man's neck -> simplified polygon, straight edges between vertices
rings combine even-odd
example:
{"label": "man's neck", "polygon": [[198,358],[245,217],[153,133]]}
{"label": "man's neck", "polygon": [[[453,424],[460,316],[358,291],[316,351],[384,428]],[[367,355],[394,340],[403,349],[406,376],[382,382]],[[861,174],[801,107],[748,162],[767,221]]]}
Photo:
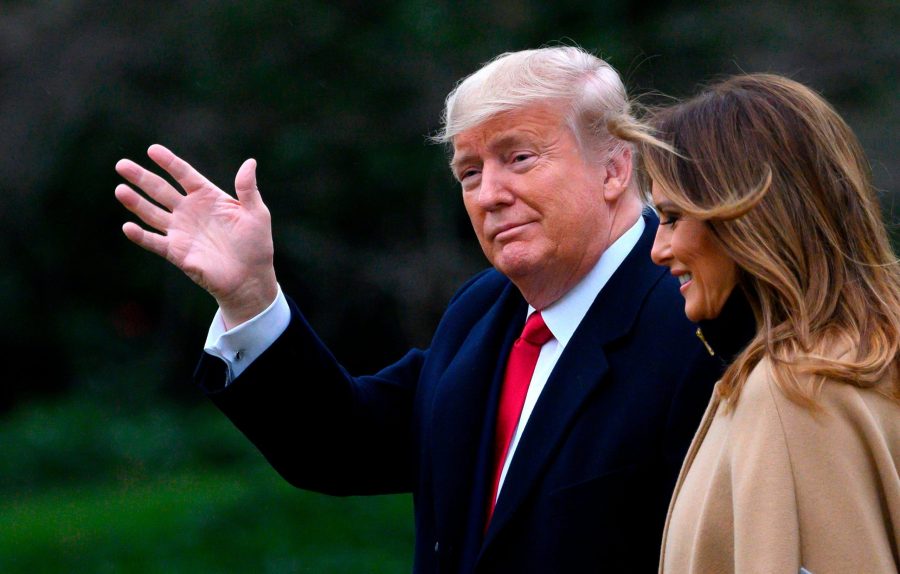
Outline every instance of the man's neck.
{"label": "man's neck", "polygon": [[[640,218],[628,231],[606,250],[597,263],[583,279],[557,301],[542,310],[542,314],[546,323],[557,338],[560,344],[564,347],[601,291],[603,290],[610,279],[618,270],[640,240],[646,227],[646,222]],[[529,313],[535,310],[529,306]]]}
{"label": "man's neck", "polygon": [[531,276],[519,279],[510,278],[520,291],[527,302],[535,309],[541,310],[555,303],[583,280],[599,262],[605,251],[613,245],[634,226],[641,217],[641,206],[638,202],[637,209],[629,209],[627,214],[623,214],[618,218],[621,223],[612,222],[613,230],[608,239],[593,250],[585,253],[578,265],[573,266],[564,273],[548,271],[538,276]]}

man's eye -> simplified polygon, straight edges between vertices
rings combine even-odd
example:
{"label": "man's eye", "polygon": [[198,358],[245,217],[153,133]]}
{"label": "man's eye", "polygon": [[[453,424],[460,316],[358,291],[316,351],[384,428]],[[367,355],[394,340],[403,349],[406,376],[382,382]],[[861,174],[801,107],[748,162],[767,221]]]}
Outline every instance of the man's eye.
{"label": "man's eye", "polygon": [[470,177],[477,175],[480,172],[476,169],[472,168],[473,169],[467,169],[462,171],[459,176],[459,181],[463,181]]}
{"label": "man's eye", "polygon": [[526,153],[518,153],[513,156],[512,161],[515,162],[520,162],[525,161],[532,157],[532,154]]}

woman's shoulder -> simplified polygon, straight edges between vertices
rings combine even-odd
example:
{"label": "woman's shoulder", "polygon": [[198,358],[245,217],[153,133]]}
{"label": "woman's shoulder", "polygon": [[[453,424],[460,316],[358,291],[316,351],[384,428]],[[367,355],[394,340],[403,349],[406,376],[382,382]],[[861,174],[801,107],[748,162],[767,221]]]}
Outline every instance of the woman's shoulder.
{"label": "woman's shoulder", "polygon": [[[815,389],[813,405],[800,403],[788,395],[777,382],[770,358],[764,358],[754,367],[742,389],[735,412],[735,424],[752,424],[752,417],[769,412],[779,428],[774,430],[784,435],[786,442],[806,442],[814,437],[823,440],[834,439],[840,442],[850,434],[872,437],[882,436],[894,445],[892,449],[900,452],[900,403],[888,396],[883,389],[891,384],[887,376],[878,384],[866,387],[828,379],[814,381],[813,376],[795,369],[791,373],[797,377],[799,384]],[[831,359],[852,359],[856,348],[847,342],[838,342],[821,355]]]}
{"label": "woman's shoulder", "polygon": [[[734,412],[735,426],[743,430],[740,436],[732,435],[732,455],[730,465],[738,482],[753,492],[753,503],[761,508],[776,500],[779,509],[796,508],[796,526],[800,532],[800,553],[804,564],[814,572],[833,566],[845,572],[848,562],[865,563],[865,571],[886,571],[884,564],[893,565],[896,555],[896,516],[900,516],[900,477],[896,474],[900,463],[900,405],[878,389],[829,380],[824,381],[815,397],[815,408],[798,403],[785,394],[775,380],[771,359],[760,361],[747,380]],[[855,358],[854,348],[834,349],[831,356],[851,360]]]}

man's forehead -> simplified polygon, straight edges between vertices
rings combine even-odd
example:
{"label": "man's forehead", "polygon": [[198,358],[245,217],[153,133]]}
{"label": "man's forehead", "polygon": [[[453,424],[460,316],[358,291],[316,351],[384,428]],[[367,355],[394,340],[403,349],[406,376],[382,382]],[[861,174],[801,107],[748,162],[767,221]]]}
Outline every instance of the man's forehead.
{"label": "man's forehead", "polygon": [[531,137],[539,137],[559,128],[563,121],[563,115],[558,105],[543,103],[512,110],[504,111],[494,115],[483,122],[462,132],[453,138],[454,161],[467,150],[480,145],[490,146],[501,145],[505,142],[513,142],[519,139]]}

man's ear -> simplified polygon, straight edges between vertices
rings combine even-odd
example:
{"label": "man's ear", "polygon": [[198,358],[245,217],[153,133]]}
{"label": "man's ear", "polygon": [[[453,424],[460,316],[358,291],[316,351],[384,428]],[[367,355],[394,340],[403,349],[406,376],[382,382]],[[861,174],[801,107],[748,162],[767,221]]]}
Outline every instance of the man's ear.
{"label": "man's ear", "polygon": [[632,175],[632,151],[629,145],[608,160],[606,167],[606,176],[604,182],[604,188],[603,192],[604,198],[607,202],[615,202],[628,190]]}

